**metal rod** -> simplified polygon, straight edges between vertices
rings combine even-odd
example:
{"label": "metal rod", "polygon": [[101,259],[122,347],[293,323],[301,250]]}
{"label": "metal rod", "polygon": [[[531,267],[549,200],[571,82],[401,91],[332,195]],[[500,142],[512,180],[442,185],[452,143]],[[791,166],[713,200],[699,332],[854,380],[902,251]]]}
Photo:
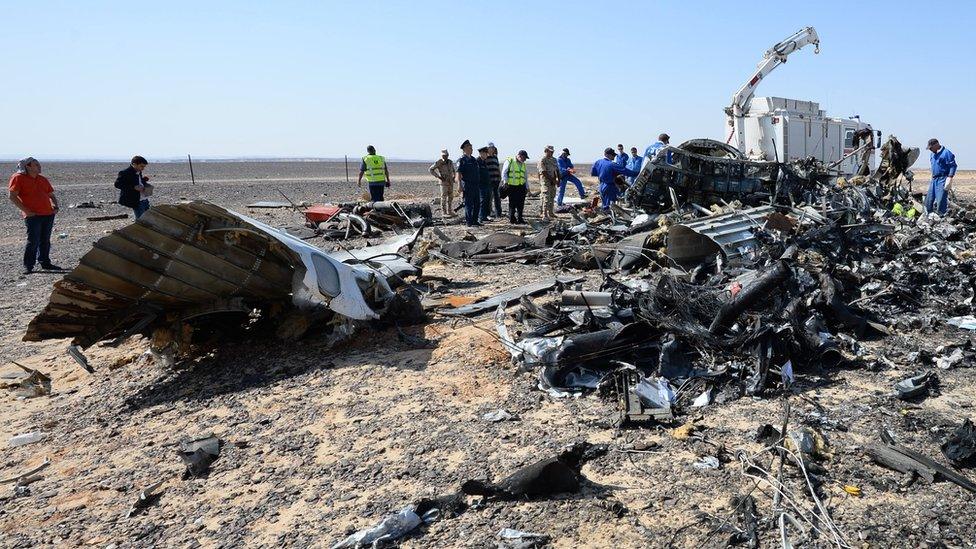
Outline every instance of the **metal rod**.
{"label": "metal rod", "polygon": [[840,165],[842,163],[847,159],[856,154],[865,148],[869,145],[873,145],[872,141],[868,141],[850,153],[844,156],[839,160],[825,167],[828,170]]}
{"label": "metal rod", "polygon": [[349,180],[348,158],[348,155],[345,155],[345,161],[344,159],[345,167],[345,174],[346,184],[348,185],[350,181]]}

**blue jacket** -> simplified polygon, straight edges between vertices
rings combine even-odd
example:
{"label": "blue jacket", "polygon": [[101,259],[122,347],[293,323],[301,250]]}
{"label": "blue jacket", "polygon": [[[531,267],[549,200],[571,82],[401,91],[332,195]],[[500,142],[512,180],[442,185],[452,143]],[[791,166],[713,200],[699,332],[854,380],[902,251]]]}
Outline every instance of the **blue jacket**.
{"label": "blue jacket", "polygon": [[627,168],[639,173],[641,168],[642,164],[644,158],[640,156],[635,155],[631,157],[626,166]]}
{"label": "blue jacket", "polygon": [[932,153],[930,158],[931,164],[931,175],[933,179],[951,177],[955,175],[957,168],[957,164],[955,159],[953,153],[943,146],[938,152]]}
{"label": "blue jacket", "polygon": [[633,171],[605,158],[596,161],[593,165],[591,172],[591,176],[597,176],[600,183],[601,188],[614,184],[614,179],[617,175],[634,176],[638,175],[638,172]]}
{"label": "blue jacket", "polygon": [[[658,141],[647,147],[644,156],[652,160],[653,160],[657,153],[661,150],[669,146],[661,141]],[[666,163],[671,164],[672,162],[672,155],[670,151],[667,154]]]}
{"label": "blue jacket", "polygon": [[557,164],[559,169],[561,182],[567,180],[571,174],[567,170],[575,167],[574,166],[571,160],[568,156],[558,156],[557,159]]}
{"label": "blue jacket", "polygon": [[618,153],[614,161],[614,162],[622,167],[626,167],[629,160],[629,156],[625,153]]}
{"label": "blue jacket", "polygon": [[480,168],[477,157],[462,155],[458,160],[456,164],[456,170],[459,175],[464,186],[470,186],[477,188],[480,182]]}

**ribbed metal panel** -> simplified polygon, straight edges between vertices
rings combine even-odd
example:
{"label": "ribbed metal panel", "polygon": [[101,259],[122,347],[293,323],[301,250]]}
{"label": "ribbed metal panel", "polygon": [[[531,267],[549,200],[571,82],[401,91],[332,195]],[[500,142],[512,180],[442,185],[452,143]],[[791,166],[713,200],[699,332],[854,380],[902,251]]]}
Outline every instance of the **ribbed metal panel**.
{"label": "ribbed metal panel", "polygon": [[673,225],[669,230],[667,240],[667,252],[669,257],[678,263],[684,265],[693,264],[719,252],[727,259],[738,257],[755,248],[756,244],[753,229],[762,227],[765,216],[776,210],[771,206],[761,206],[729,213],[706,217],[686,223]]}
{"label": "ribbed metal panel", "polygon": [[55,284],[48,306],[29,323],[24,341],[66,338],[83,347],[125,331],[151,310],[166,310],[167,314],[186,312],[236,300],[289,300],[295,266],[301,266],[300,258],[286,246],[224,209],[204,201],[155,206],[137,221],[102,238],[80,259],[80,265]]}

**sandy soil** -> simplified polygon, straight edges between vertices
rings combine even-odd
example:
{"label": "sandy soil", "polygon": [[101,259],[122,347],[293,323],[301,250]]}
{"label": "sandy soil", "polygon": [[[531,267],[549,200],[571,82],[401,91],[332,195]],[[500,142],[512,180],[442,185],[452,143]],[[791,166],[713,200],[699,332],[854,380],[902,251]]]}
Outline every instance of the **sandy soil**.
{"label": "sandy soil", "polygon": [[[617,429],[615,405],[596,396],[556,401],[536,389],[534,373],[516,373],[483,316],[472,322],[433,317],[428,324],[407,331],[437,341],[434,349],[418,349],[398,340],[395,330],[366,331],[337,349],[327,349],[324,336],[314,334],[291,346],[271,341],[235,342],[191,364],[170,370],[141,357],[146,342],[134,338],[115,349],[97,345],[87,353],[97,373],[86,374],[63,352],[67,342],[20,343],[28,320],[44,306],[56,274],[19,275],[22,223],[8,210],[0,222],[3,269],[0,321],[4,357],[47,372],[53,379],[54,395],[23,401],[10,392],[0,393],[0,478],[6,478],[50,458],[53,463],[28,496],[14,497],[9,486],[0,486],[0,546],[185,547],[277,546],[324,547],[421,497],[452,492],[467,478],[497,478],[579,439],[611,443],[612,452],[583,468],[593,484],[580,493],[544,501],[495,503],[437,523],[402,542],[403,547],[494,547],[496,532],[505,527],[550,534],[556,547],[722,547],[728,535],[712,531],[723,519],[734,521],[730,497],[750,492],[757,498],[761,517],[770,517],[769,487],[754,488],[733,458],[718,470],[698,471],[691,464],[720,445],[730,454],[760,450],[753,436],[759,424],[780,422],[784,397],[738,400],[705,408],[697,418],[707,442],[673,440],[667,428]],[[824,428],[834,455],[822,463],[828,471],[827,500],[832,516],[853,546],[885,547],[974,546],[973,495],[950,483],[906,484],[900,475],[870,463],[859,449],[885,426],[905,444],[942,461],[938,446],[946,432],[973,413],[976,376],[968,366],[941,372],[942,394],[911,406],[890,397],[891,383],[915,371],[913,364],[894,369],[842,369],[802,374],[793,403],[795,423],[821,409],[830,426]],[[253,199],[279,200],[278,188],[297,201],[355,199],[358,191],[333,182],[309,183],[309,175],[251,176],[239,165],[195,188],[175,174],[158,189],[157,202],[201,197],[238,210]],[[552,276],[551,269],[515,264],[467,269],[428,263],[425,273],[453,278],[459,295],[488,295],[511,286]],[[54,260],[71,268],[100,235],[128,221],[86,222],[83,217],[124,211],[108,204],[100,210],[67,209],[57,218]],[[114,193],[104,175],[118,167],[78,168],[70,165],[50,168],[49,173],[77,171],[75,177],[52,178],[66,205],[90,199],[112,201]],[[884,347],[868,349],[903,365],[908,352],[967,341],[968,334],[936,324],[894,336]],[[182,481],[178,439],[211,431],[227,442],[208,477]],[[142,486],[165,480],[161,501],[135,518],[123,518]],[[393,197],[433,196],[436,185],[418,172],[393,189]],[[48,433],[44,442],[7,449],[9,436],[37,430]],[[517,421],[486,423],[480,416],[501,407],[518,416]],[[287,209],[255,214],[279,225],[297,221]],[[970,172],[956,180],[960,191],[976,192],[976,177]],[[777,532],[762,522],[763,547],[778,547]],[[859,485],[864,495],[855,498],[842,490],[843,484]],[[597,278],[590,272],[586,287],[594,288]],[[654,443],[650,451],[627,451]],[[617,501],[629,509],[621,517]]]}

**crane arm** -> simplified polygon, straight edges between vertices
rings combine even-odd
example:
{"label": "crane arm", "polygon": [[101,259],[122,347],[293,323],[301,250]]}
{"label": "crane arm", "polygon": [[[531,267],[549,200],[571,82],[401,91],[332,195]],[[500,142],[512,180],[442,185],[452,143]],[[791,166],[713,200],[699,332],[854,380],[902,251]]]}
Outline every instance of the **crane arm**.
{"label": "crane arm", "polygon": [[754,95],[756,88],[761,81],[765,77],[781,64],[786,62],[789,55],[798,50],[812,43],[815,47],[815,53],[819,53],[819,38],[816,31],[813,27],[805,27],[782,41],[776,44],[766,51],[763,58],[757,66],[757,70],[749,81],[740,88],[732,97],[731,114],[736,117],[744,116],[749,102]]}

